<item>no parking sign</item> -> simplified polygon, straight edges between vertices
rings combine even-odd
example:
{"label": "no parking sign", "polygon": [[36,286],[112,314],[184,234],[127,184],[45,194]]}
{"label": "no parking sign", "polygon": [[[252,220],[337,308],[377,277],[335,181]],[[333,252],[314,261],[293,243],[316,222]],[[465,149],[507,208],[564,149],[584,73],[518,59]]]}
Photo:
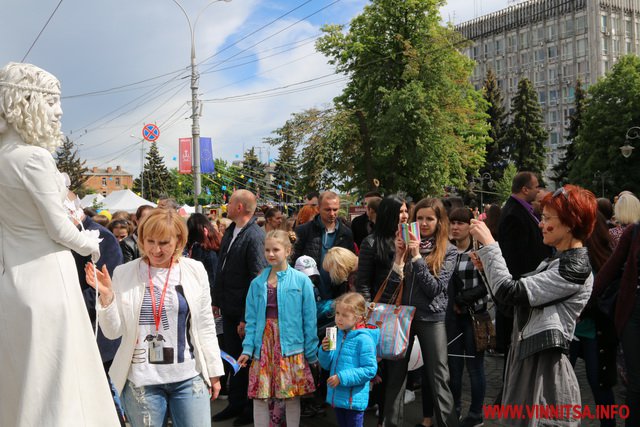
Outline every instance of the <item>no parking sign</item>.
{"label": "no parking sign", "polygon": [[151,142],[155,142],[159,138],[160,132],[158,126],[154,124],[147,124],[143,126],[142,134],[143,138],[148,141]]}

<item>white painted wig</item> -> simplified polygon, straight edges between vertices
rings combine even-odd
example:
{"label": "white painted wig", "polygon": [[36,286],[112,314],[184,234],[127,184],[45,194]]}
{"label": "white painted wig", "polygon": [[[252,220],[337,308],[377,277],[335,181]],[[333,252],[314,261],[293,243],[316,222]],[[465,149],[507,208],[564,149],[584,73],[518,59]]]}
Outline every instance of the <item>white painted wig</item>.
{"label": "white painted wig", "polygon": [[4,125],[12,126],[25,143],[42,147],[53,153],[62,144],[61,122],[50,123],[43,108],[51,95],[60,95],[60,83],[54,76],[42,69],[31,64],[11,62],[0,70],[0,132]]}

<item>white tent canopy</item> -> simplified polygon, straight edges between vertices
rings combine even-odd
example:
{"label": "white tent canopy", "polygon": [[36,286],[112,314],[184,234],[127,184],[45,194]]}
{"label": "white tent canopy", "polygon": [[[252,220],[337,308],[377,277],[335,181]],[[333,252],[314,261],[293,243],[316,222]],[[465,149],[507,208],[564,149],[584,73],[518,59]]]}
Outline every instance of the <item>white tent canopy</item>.
{"label": "white tent canopy", "polygon": [[105,197],[100,194],[88,194],[80,200],[80,205],[84,208],[90,207],[94,204],[94,200],[96,203],[100,203],[104,198]]}
{"label": "white tent canopy", "polygon": [[114,191],[101,201],[105,209],[107,209],[112,213],[118,211],[125,211],[131,213],[135,213],[138,207],[142,205],[150,205],[156,208],[156,204],[142,198],[131,191],[131,190],[126,189],[124,190]]}
{"label": "white tent canopy", "polygon": [[187,216],[196,212],[195,207],[190,206],[187,204],[185,204],[179,208],[179,212],[181,215],[183,211]]}

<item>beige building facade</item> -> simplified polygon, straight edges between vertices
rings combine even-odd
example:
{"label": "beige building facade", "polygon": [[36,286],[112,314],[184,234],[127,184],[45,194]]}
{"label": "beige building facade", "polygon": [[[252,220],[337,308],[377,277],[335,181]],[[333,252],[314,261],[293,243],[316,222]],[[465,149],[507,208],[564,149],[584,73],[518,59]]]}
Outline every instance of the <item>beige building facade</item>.
{"label": "beige building facade", "polygon": [[523,78],[529,79],[537,92],[549,138],[546,142],[547,154],[546,178],[552,178],[551,168],[558,163],[562,155],[561,148],[567,144],[566,131],[574,105],[575,86],[578,77],[586,88],[593,84],[611,68],[621,56],[628,54],[640,54],[640,0],[530,0],[458,25],[456,29],[474,44],[463,52],[477,62],[471,81],[477,89],[481,88],[488,70],[492,68],[496,75],[508,110],[517,91],[518,82]]}
{"label": "beige building facade", "polygon": [[85,175],[88,178],[84,185],[84,186],[93,190],[97,193],[107,196],[109,194],[114,191],[127,189],[131,189],[133,186],[133,175],[123,170],[120,165],[115,167],[116,168],[108,167],[104,169],[96,167],[91,168]]}

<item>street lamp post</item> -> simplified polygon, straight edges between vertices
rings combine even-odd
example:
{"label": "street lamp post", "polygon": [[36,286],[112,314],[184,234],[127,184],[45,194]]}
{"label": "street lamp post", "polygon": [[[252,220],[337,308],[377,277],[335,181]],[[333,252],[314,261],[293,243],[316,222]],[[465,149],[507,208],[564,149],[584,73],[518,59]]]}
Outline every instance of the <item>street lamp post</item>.
{"label": "street lamp post", "polygon": [[640,138],[640,127],[635,126],[628,129],[626,133],[625,140],[625,145],[621,146],[620,149],[623,157],[628,158],[630,157],[635,147],[629,144],[629,139],[635,139]]}
{"label": "street lamp post", "polygon": [[491,183],[493,182],[492,178],[489,172],[485,172],[479,176],[480,186],[480,192],[481,202],[480,213],[484,212],[484,203],[483,199],[484,191],[484,184],[485,180],[488,180],[490,184]]}
{"label": "street lamp post", "polygon": [[228,3],[232,0],[213,0],[203,7],[198,13],[193,25],[186,11],[180,3],[176,0],[172,0],[181,10],[188,22],[190,33],[191,49],[190,60],[191,76],[192,120],[192,169],[194,184],[194,205],[196,212],[202,213],[202,208],[199,204],[198,199],[201,193],[201,167],[200,150],[199,101],[198,97],[199,79],[197,72],[195,45],[195,28],[202,13],[212,4],[223,1]]}

